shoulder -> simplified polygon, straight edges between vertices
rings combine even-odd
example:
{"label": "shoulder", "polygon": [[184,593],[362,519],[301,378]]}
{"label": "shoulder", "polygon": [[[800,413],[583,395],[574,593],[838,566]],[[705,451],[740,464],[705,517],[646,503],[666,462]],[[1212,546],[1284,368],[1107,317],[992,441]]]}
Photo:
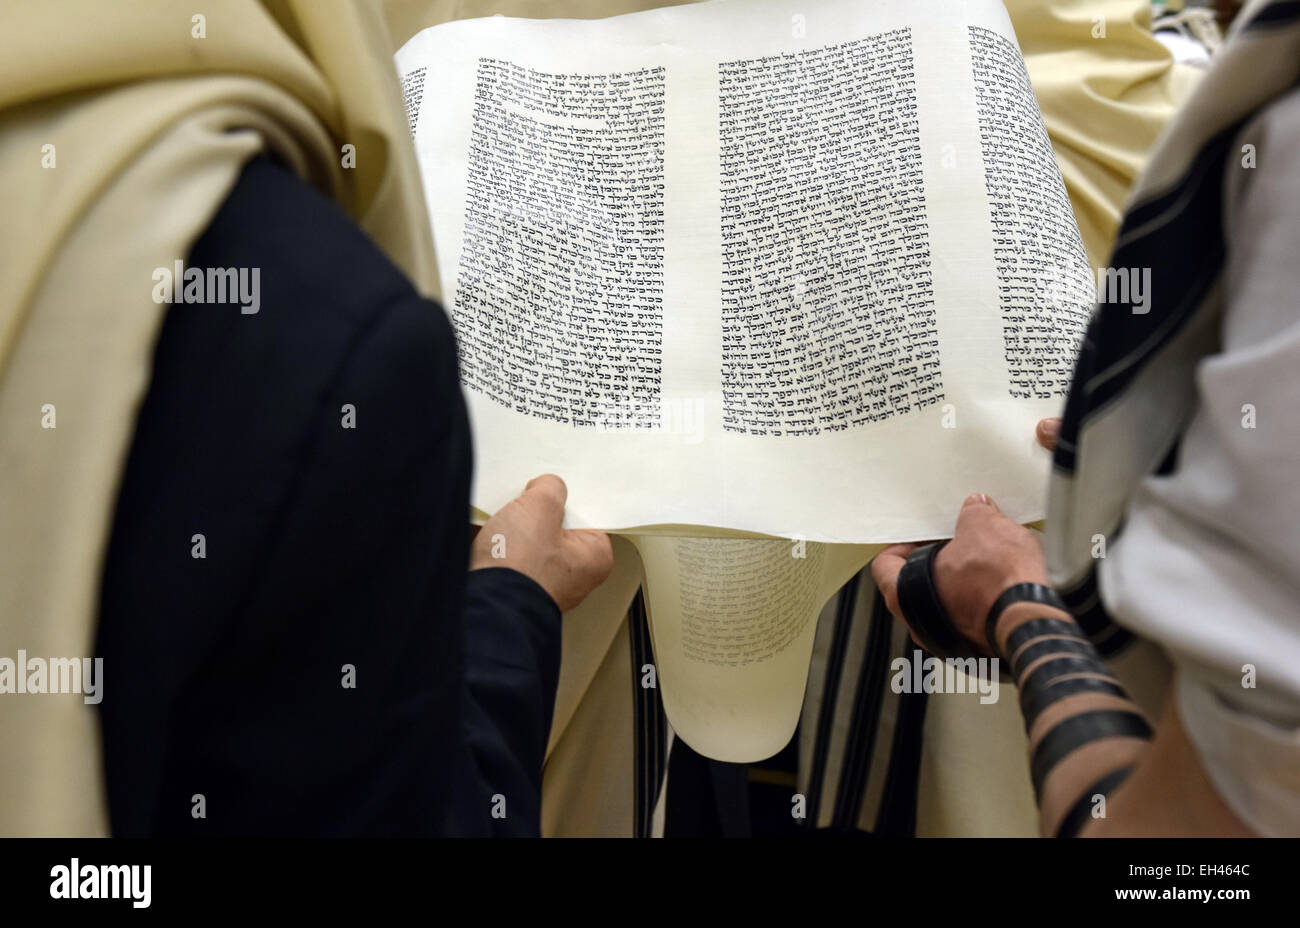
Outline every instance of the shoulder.
{"label": "shoulder", "polygon": [[233,305],[177,305],[170,308],[156,359],[155,382],[171,377],[173,365],[182,364],[191,383],[197,374],[227,381],[236,378],[243,387],[284,403],[302,403],[315,396],[344,368],[371,367],[368,377],[395,380],[417,377],[440,392],[456,388],[456,346],[450,322],[440,307],[419,295],[404,274],[336,204],[266,156],[251,161],[186,260],[189,269],[232,269],[257,289],[256,312],[248,313]]}

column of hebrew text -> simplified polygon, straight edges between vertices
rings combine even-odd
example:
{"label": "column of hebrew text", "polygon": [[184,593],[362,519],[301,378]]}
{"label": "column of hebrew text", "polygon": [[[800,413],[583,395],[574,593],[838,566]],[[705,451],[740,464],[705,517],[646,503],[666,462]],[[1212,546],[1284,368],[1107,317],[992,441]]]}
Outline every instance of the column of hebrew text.
{"label": "column of hebrew text", "polygon": [[970,25],[969,34],[986,188],[990,204],[995,263],[999,284],[1003,335],[1010,396],[1018,398],[1047,398],[1066,395],[1071,380],[1075,355],[1092,307],[1093,296],[1086,256],[1050,144],[1041,120],[1025,66],[1017,48],[998,33]]}
{"label": "column of hebrew text", "polygon": [[609,74],[542,73],[505,60],[479,59],[470,146],[464,233],[453,316],[459,343],[462,379],[466,386],[519,413],[578,427],[653,428],[658,424],[661,391],[664,265],[664,68]]}
{"label": "column of hebrew text", "polygon": [[943,396],[910,28],[898,29],[843,44],[719,65],[722,235],[722,360],[723,426],[730,431],[754,435],[801,436],[840,431],[896,417],[939,402]]}

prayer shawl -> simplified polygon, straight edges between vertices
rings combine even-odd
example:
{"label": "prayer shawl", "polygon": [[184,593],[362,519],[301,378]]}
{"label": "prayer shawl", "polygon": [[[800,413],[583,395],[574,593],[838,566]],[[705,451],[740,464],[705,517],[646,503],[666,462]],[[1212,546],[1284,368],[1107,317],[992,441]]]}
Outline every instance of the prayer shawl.
{"label": "prayer shawl", "polygon": [[[252,156],[267,150],[338,202],[426,294],[435,287],[432,242],[384,20],[377,5],[354,0],[207,0],[199,9],[164,1],[44,0],[0,6],[0,348],[0,658],[77,662],[94,654],[100,574],[119,483],[151,372],[152,351],[167,306],[156,301],[157,272],[183,261]],[[0,836],[94,836],[108,831],[98,719],[82,692],[30,693],[0,695]],[[101,686],[111,699],[114,667],[105,667]]]}
{"label": "prayer shawl", "polygon": [[1229,39],[1212,68],[1157,145],[1131,199],[1109,265],[1121,274],[1150,273],[1150,285],[1140,298],[1102,300],[1089,324],[1076,368],[1053,461],[1046,532],[1047,554],[1052,580],[1102,654],[1114,654],[1131,636],[1107,618],[1096,583],[1101,551],[1121,533],[1126,506],[1139,482],[1149,475],[1169,472],[1176,459],[1179,440],[1196,406],[1195,373],[1199,361],[1218,350],[1222,308],[1221,280],[1225,253],[1223,209],[1228,175],[1253,154],[1238,135],[1260,110],[1295,87],[1300,76],[1300,3],[1295,0],[1258,0],[1241,11]]}

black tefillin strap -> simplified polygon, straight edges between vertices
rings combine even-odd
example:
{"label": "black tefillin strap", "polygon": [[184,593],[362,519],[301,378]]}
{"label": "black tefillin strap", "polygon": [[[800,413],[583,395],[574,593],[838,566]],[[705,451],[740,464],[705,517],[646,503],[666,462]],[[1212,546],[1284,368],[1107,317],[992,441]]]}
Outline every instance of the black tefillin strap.
{"label": "black tefillin strap", "polygon": [[[1067,611],[1055,592],[1041,584],[1025,583],[1009,587],[995,603],[986,620],[986,636],[992,651],[1001,657],[1015,679],[1027,732],[1047,707],[1070,696],[1090,692],[1128,697],[1076,621],[1043,617],[1019,624],[1007,637],[1005,649],[997,646],[996,626],[1004,610],[1013,603],[1034,602]],[[1036,745],[1030,766],[1036,798],[1040,798],[1045,779],[1062,759],[1090,742],[1113,737],[1151,738],[1152,729],[1138,712],[1124,709],[1097,709],[1066,717],[1052,727]],[[1132,772],[1129,766],[1101,776],[1071,806],[1056,833],[1065,838],[1076,834],[1085,824],[1096,796],[1108,796]]]}

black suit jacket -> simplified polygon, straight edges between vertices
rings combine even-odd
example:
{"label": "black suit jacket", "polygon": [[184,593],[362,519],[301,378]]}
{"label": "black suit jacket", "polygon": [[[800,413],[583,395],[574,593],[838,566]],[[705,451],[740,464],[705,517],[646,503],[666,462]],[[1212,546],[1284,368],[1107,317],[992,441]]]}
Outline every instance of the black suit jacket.
{"label": "black suit jacket", "polygon": [[331,203],[269,159],[252,161],[187,260],[188,267],[259,268],[260,311],[244,315],[234,303],[171,306],[162,332],[119,497],[103,578],[97,652],[104,658],[103,732],[112,831],[117,834],[535,834],[539,832],[541,771],[558,676],[560,612],[538,584],[510,569],[467,572],[471,448],[451,326],[441,308],[419,297],[401,272]]}

